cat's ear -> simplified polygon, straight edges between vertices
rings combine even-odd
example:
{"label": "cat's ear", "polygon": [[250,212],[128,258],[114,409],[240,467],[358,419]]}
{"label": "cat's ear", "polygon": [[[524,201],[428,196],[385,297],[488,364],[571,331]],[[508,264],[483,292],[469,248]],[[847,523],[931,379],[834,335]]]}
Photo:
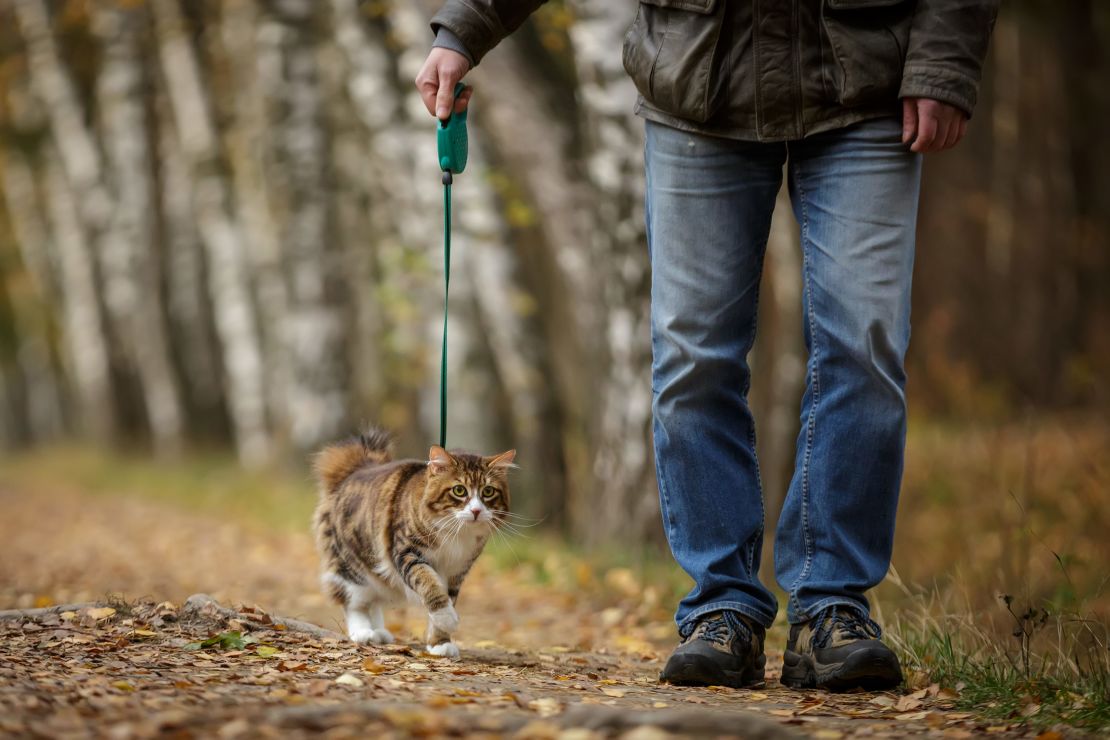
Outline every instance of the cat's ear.
{"label": "cat's ear", "polygon": [[514,462],[516,450],[512,449],[488,459],[487,463],[490,468],[502,468],[515,467]]}
{"label": "cat's ear", "polygon": [[438,474],[443,472],[453,464],[454,460],[446,450],[439,446],[434,446],[430,447],[428,462],[433,472]]}

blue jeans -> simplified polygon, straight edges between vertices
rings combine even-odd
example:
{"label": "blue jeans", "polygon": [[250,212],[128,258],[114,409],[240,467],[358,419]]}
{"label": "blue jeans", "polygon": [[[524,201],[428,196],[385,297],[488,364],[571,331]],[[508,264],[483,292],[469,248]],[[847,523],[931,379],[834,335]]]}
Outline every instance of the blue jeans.
{"label": "blue jeans", "polygon": [[713,610],[734,609],[769,627],[777,614],[777,600],[758,580],[764,518],[753,418],[746,398],[751,378],[747,357],[754,341],[760,277],[772,212],[786,162],[792,207],[802,230],[805,339],[809,355],[795,465],[775,541],[775,573],[789,600],[787,614],[790,623],[802,622],[829,605],[844,604],[869,612],[865,592],[880,582],[889,567],[903,461],[906,421],[904,357],[910,336],[910,297],[921,158],[902,145],[899,119],[874,119],[802,140],[783,143],[743,142],[694,134],[647,122],[646,152],[648,239],[652,264],[651,314],[653,359],[652,379],[655,452],[664,526],[675,559],[696,582],[675,613],[679,626]]}

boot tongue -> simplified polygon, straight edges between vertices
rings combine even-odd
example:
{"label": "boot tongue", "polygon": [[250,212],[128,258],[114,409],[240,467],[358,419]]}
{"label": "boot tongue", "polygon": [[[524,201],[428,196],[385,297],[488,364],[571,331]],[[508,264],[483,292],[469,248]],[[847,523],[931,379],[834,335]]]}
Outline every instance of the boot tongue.
{"label": "boot tongue", "polygon": [[877,624],[870,619],[863,617],[850,609],[832,609],[823,621],[821,631],[825,636],[824,642],[826,647],[834,647],[857,640],[878,639],[880,634]]}

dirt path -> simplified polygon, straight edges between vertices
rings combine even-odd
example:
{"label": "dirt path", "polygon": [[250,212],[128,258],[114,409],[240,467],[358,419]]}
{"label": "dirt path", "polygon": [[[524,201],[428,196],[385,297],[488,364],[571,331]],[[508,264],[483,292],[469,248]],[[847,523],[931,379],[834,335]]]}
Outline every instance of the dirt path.
{"label": "dirt path", "polygon": [[[417,641],[424,624],[414,609],[386,621],[402,643],[388,648],[357,647],[341,639],[267,626],[268,614],[297,618],[340,631],[339,612],[321,597],[315,582],[316,560],[309,535],[257,529],[138,499],[0,490],[0,610],[97,601],[102,607],[0,615],[0,736],[293,736],[327,730],[335,736],[398,737],[472,734],[544,738],[707,736],[764,737],[936,736],[969,737],[985,732],[1015,737],[1020,727],[990,727],[953,710],[944,692],[836,695],[785,690],[777,685],[778,650],[770,650],[768,688],[752,691],[676,688],[657,685],[655,678],[674,638],[666,605],[636,583],[622,591],[622,574],[610,574],[603,598],[596,588],[558,589],[480,563],[460,597],[462,660],[447,661],[423,654]],[[183,608],[188,595],[204,591],[241,614]],[[246,643],[190,649],[189,644],[236,631]],[[768,642],[781,650],[782,633],[776,629]]]}

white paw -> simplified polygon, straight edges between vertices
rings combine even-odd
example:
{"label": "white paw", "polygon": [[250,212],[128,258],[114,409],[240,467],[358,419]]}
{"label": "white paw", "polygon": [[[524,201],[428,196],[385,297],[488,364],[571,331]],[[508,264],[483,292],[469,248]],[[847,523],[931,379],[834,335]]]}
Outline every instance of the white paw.
{"label": "white paw", "polygon": [[452,642],[447,642],[436,645],[426,645],[427,652],[433,655],[455,659],[460,656],[460,652],[458,646]]}
{"label": "white paw", "polygon": [[349,630],[349,637],[351,641],[360,644],[389,644],[394,642],[394,637],[389,631],[383,628],[376,629],[370,628],[353,628]]}
{"label": "white paw", "polygon": [[441,609],[429,612],[429,618],[434,627],[440,631],[449,634],[453,633],[458,628],[459,622],[459,618],[457,612],[451,604]]}

